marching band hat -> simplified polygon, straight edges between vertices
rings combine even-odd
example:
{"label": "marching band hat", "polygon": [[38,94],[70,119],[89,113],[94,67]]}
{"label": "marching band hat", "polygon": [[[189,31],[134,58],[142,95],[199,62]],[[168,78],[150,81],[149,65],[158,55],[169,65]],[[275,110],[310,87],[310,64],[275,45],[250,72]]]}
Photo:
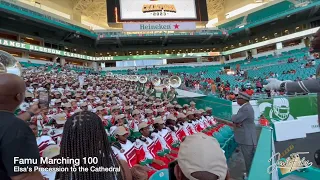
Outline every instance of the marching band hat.
{"label": "marching band hat", "polygon": [[143,122],[139,124],[138,127],[139,131],[144,128],[148,127],[149,125],[145,122]]}

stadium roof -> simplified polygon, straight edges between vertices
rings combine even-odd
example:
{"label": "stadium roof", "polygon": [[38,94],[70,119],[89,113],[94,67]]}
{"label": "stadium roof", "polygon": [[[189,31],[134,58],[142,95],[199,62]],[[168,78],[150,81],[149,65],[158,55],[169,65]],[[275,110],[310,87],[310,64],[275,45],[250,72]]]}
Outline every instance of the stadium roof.
{"label": "stadium roof", "polygon": [[[34,6],[50,12],[60,16],[80,22],[85,25],[90,27],[94,29],[106,29],[110,28],[107,22],[107,9],[106,0],[18,0],[20,1]],[[258,4],[264,4],[273,0],[234,0],[205,0],[207,3],[208,17],[209,21],[219,24],[227,22],[226,15],[229,19],[229,17],[236,16],[239,11],[234,10],[242,10],[242,13],[258,6],[255,2],[259,2]],[[113,28],[121,28],[121,26],[112,25]],[[203,23],[200,25],[206,25]],[[218,22],[215,21],[218,19]]]}

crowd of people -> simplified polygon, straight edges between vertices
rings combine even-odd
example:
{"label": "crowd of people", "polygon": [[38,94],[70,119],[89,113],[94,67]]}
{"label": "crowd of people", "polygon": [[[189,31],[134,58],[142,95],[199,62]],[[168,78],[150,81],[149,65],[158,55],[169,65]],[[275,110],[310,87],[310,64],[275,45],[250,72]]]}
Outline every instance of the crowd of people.
{"label": "crowd of people", "polygon": [[[176,93],[174,88],[164,89],[159,98],[152,83],[142,84],[138,82],[120,80],[116,77],[77,73],[68,68],[54,69],[47,68],[32,68],[24,71],[22,82],[6,74],[0,74],[1,84],[0,97],[10,92],[9,87],[5,88],[5,80],[16,82],[17,90],[21,95],[16,103],[20,105],[15,114],[26,122],[34,134],[34,140],[38,147],[40,157],[57,158],[69,158],[98,157],[98,165],[105,167],[110,166],[121,167],[121,172],[107,173],[53,172],[41,172],[46,179],[132,179],[147,179],[159,170],[167,169],[170,162],[177,160],[177,179],[184,177],[198,177],[203,175],[216,177],[218,179],[228,179],[226,160],[218,142],[213,138],[209,138],[215,128],[225,125],[219,124],[211,115],[212,109],[208,107],[204,109],[197,109],[194,102],[180,106],[176,100]],[[202,152],[208,154],[207,158],[192,159],[195,148],[201,147],[189,143],[199,143],[203,146],[211,146],[212,150]],[[37,158],[36,154],[31,151],[10,153],[8,149],[8,160],[14,156]],[[209,168],[207,166],[190,169],[195,164],[191,161],[205,161],[217,161]],[[12,171],[14,165],[10,163],[5,167],[11,170],[6,174],[10,177],[14,177],[17,173]],[[70,164],[53,165],[54,166],[71,167]],[[45,168],[50,165],[42,164]],[[110,157],[103,153],[110,153]],[[207,141],[206,145],[201,141]],[[20,148],[28,148],[21,145]],[[49,101],[45,102],[47,96]],[[16,137],[13,133],[12,138]],[[22,103],[18,103],[21,99]]]}

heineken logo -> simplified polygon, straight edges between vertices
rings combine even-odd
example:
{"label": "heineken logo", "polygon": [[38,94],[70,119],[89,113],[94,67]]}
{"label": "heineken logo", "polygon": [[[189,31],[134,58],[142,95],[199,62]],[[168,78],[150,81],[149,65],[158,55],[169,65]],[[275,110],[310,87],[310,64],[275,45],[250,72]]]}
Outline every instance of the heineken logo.
{"label": "heineken logo", "polygon": [[140,24],[140,30],[174,30],[172,29],[177,30],[179,30],[180,25],[176,23],[176,24],[171,25],[173,24]]}

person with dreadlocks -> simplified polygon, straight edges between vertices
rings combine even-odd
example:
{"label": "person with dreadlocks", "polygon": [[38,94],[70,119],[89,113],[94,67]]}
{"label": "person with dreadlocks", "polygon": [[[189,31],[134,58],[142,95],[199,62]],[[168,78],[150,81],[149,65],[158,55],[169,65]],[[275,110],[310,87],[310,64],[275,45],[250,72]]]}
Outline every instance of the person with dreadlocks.
{"label": "person with dreadlocks", "polygon": [[[120,172],[109,172],[105,171],[101,172],[94,172],[90,171],[86,172],[60,172],[60,180],[72,180],[70,179],[79,180],[131,180],[132,176],[127,163],[121,160],[118,160],[113,152],[101,120],[99,116],[94,113],[87,111],[82,111],[75,114],[69,118],[67,120],[64,127],[64,133],[62,138],[61,145],[60,154],[61,158],[80,159],[81,161],[80,163],[83,168],[90,168],[93,164],[83,163],[83,157],[97,157],[98,161],[95,165],[95,167],[111,167],[120,168]],[[70,164],[61,164],[62,168],[70,168],[74,165]]]}

